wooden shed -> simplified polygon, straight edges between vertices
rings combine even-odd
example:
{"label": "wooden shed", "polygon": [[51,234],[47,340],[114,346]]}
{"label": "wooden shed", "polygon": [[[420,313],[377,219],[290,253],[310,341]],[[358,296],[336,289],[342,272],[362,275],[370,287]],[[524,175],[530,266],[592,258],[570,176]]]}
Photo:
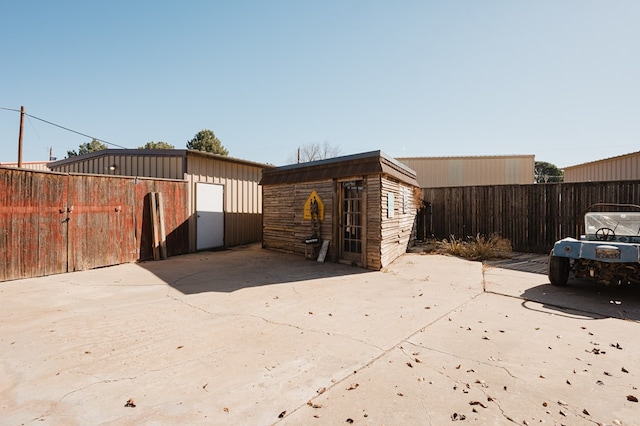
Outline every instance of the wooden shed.
{"label": "wooden shed", "polygon": [[190,215],[188,220],[189,238],[189,251],[193,251],[219,247],[227,247],[262,241],[262,193],[259,184],[263,169],[273,167],[268,165],[195,150],[135,149],[108,149],[48,163],[50,170],[61,172],[159,178],[184,180],[189,182],[188,201]]}
{"label": "wooden shed", "polygon": [[307,256],[307,258],[352,264],[379,271],[404,253],[413,242],[417,200],[420,196],[419,186],[414,171],[380,151],[364,153],[264,170],[261,182],[263,190],[263,247]]}

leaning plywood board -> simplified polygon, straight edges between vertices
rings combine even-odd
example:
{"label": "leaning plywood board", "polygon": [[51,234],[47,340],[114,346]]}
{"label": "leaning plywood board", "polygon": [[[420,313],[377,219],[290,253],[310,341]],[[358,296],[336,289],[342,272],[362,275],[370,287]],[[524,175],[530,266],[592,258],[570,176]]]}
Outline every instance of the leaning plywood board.
{"label": "leaning plywood board", "polygon": [[326,257],[330,241],[328,240],[324,240],[321,247],[320,252],[317,259],[318,262],[324,262],[325,258]]}

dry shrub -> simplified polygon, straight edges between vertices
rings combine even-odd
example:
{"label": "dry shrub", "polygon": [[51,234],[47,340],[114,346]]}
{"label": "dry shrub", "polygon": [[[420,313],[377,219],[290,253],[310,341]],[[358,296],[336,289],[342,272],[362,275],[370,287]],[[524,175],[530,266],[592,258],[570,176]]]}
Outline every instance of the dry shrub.
{"label": "dry shrub", "polygon": [[475,237],[469,237],[465,240],[459,239],[452,235],[448,240],[444,239],[436,244],[436,251],[453,255],[476,261],[501,258],[510,258],[512,253],[512,247],[509,240],[501,237],[498,234],[494,233],[487,237],[479,234]]}

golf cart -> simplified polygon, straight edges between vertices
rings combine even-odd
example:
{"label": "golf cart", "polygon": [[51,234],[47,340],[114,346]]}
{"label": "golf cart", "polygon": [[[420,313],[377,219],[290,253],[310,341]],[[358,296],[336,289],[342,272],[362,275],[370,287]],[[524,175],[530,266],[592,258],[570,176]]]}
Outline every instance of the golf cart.
{"label": "golf cart", "polygon": [[640,206],[628,204],[606,204],[601,203],[592,205],[584,215],[585,229],[585,234],[580,236],[579,240],[568,237],[556,242],[549,255],[548,268],[548,276],[551,283],[556,286],[566,285],[571,271],[578,279],[593,279],[604,285],[640,284]]}

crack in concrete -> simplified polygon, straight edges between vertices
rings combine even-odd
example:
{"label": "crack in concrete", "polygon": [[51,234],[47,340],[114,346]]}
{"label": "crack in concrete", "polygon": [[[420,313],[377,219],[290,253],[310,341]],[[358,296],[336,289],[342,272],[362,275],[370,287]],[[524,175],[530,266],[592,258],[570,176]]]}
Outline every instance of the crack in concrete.
{"label": "crack in concrete", "polygon": [[[505,367],[482,361],[469,358],[465,358],[443,351],[417,344],[407,341],[406,343],[416,347],[462,359],[479,364],[504,370],[511,378],[524,382],[527,387],[531,387],[526,381],[514,375]],[[520,424],[509,416],[498,401],[484,390],[485,389],[481,387],[473,386],[491,400],[488,400],[496,405],[505,419],[513,423]],[[451,381],[462,386],[469,384],[465,381],[458,380],[447,374],[442,370],[425,363],[426,367],[439,374],[445,377]],[[571,411],[575,416],[581,418],[594,424],[600,424],[600,423],[590,418],[585,416],[579,408],[575,409],[566,406],[567,410]],[[409,357],[409,354],[402,348],[403,353]],[[539,394],[539,395],[544,400],[544,396]]]}
{"label": "crack in concrete", "polygon": [[193,272],[195,273],[185,275],[171,282],[169,285],[173,287],[176,286],[182,281],[188,278],[195,277],[193,276],[201,275],[206,272],[200,271],[198,272]]}
{"label": "crack in concrete", "polygon": [[483,394],[489,398],[491,398],[490,402],[494,403],[498,408],[503,417],[510,422],[516,424],[520,424],[514,420],[514,419],[507,415],[505,411],[499,402],[494,398],[489,395],[481,388],[478,389],[483,393]]}
{"label": "crack in concrete", "polygon": [[428,425],[432,425],[432,419],[427,408],[424,403],[423,399],[420,399],[421,404],[427,418]]}
{"label": "crack in concrete", "polygon": [[[112,382],[113,380],[106,379],[96,382],[92,383],[80,388],[78,388],[68,392],[62,396],[56,401],[51,403],[54,404],[49,408],[45,414],[41,415],[38,419],[45,418],[43,417],[51,416],[53,412],[57,409],[58,405],[70,395],[79,392],[83,391],[92,387],[99,384],[108,383]],[[96,377],[89,374],[86,375]],[[86,374],[85,372],[80,374]]]}
{"label": "crack in concrete", "polygon": [[295,285],[292,285],[291,287],[296,295],[297,295],[299,299],[302,299],[302,297],[298,291]]}
{"label": "crack in concrete", "polygon": [[343,337],[366,345],[376,349],[382,352],[386,350],[374,344],[357,338],[349,335],[337,333],[333,333],[325,331],[314,329],[309,329],[301,327],[296,325],[274,321],[257,315],[247,314],[235,314],[235,316],[246,316],[255,318],[263,321],[270,324],[294,328],[301,331],[327,335],[330,336],[334,336]]}
{"label": "crack in concrete", "polygon": [[199,306],[194,305],[182,299],[180,299],[167,293],[165,296],[175,301],[185,305],[193,309],[198,310],[212,316],[224,316],[224,314],[221,314],[209,311]]}
{"label": "crack in concrete", "polygon": [[[440,369],[427,364],[426,363],[426,367],[430,369],[436,373],[446,378],[450,381],[461,386],[463,386],[469,389],[473,385],[465,381],[456,379],[451,376]],[[488,401],[493,402],[498,408],[505,419],[515,424],[519,424],[504,412],[504,410],[496,399],[492,397],[480,386],[473,386],[484,394]],[[451,354],[444,352],[425,347],[421,345],[414,344],[407,341],[407,343],[417,347],[448,355],[452,355]],[[509,371],[505,369],[510,376],[517,379],[516,377],[512,375]],[[408,356],[403,347],[402,349],[403,353]],[[474,361],[481,364],[483,363],[473,360],[469,361]]]}
{"label": "crack in concrete", "polygon": [[[482,386],[473,386],[482,393],[483,393],[489,402],[493,402],[498,408],[505,419],[514,424],[518,424],[514,419],[508,416],[498,401],[486,392]],[[427,364],[427,368],[429,368],[433,371],[445,377],[452,382],[471,389],[469,388],[473,385],[468,382],[456,379],[446,373],[442,370]],[[505,369],[510,376],[518,380],[518,378],[512,375],[509,371]],[[427,348],[420,345],[413,345],[415,346],[430,350],[430,348]],[[442,353],[449,355],[448,353],[435,350],[433,351],[437,352]],[[413,344],[408,342],[406,343]]]}
{"label": "crack in concrete", "polygon": [[513,375],[508,368],[497,364],[475,359],[462,356],[423,345],[412,342],[407,340],[406,343],[414,346],[420,348],[430,351],[442,354],[476,363],[479,364],[504,370],[511,378],[515,379],[520,380],[517,376]]}
{"label": "crack in concrete", "polygon": [[337,333],[333,333],[321,330],[315,329],[304,328],[296,325],[274,321],[261,316],[252,314],[232,313],[222,314],[209,311],[203,308],[189,303],[176,297],[167,294],[166,297],[167,297],[192,308],[213,316],[223,317],[224,316],[256,318],[270,324],[288,327],[296,329],[300,331],[320,334],[343,337],[366,345],[376,349],[382,352],[384,349],[374,344],[358,338],[349,335]]}
{"label": "crack in concrete", "polygon": [[[385,356],[389,354],[396,349],[400,348],[402,344],[406,342],[412,344],[408,340],[415,336],[419,333],[424,331],[428,327],[434,324],[451,313],[459,309],[484,293],[480,292],[472,297],[446,312],[432,321],[428,323],[390,347],[389,349],[383,351],[378,355],[374,357],[357,369],[352,373],[345,376],[341,379],[336,381],[326,389],[325,393],[342,385],[348,381],[352,377],[365,369],[370,367]],[[307,406],[307,402],[305,401],[286,415],[285,418]],[[313,401],[317,396],[316,395],[309,399]],[[279,420],[271,424],[274,425],[280,422]],[[455,381],[454,379],[450,378],[448,379]]]}
{"label": "crack in concrete", "polygon": [[160,368],[146,370],[135,376],[128,376],[112,379],[105,379],[90,373],[79,371],[72,372],[70,373],[80,374],[95,378],[100,380],[70,391],[61,396],[57,401],[53,402],[53,406],[44,414],[35,419],[39,419],[53,414],[52,413],[57,407],[61,403],[68,397],[73,394],[84,391],[92,387],[103,384],[114,383],[122,381],[131,381],[150,374],[164,371],[165,370],[177,367],[204,359],[208,359],[213,354],[219,353],[217,351],[212,351],[198,357],[188,359],[177,363],[173,363]]}

